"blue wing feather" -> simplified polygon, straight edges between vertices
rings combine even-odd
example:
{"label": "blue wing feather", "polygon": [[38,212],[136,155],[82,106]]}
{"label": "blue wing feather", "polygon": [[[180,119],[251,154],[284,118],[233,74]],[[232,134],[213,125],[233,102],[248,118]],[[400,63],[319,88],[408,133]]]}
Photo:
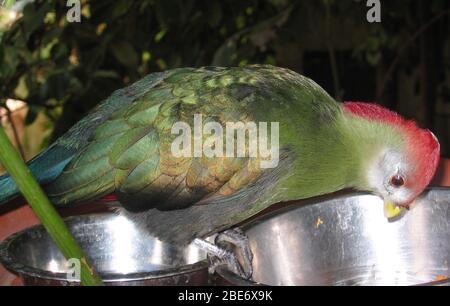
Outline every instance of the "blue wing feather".
{"label": "blue wing feather", "polygon": [[[60,146],[52,146],[34,158],[29,163],[29,169],[37,181],[41,184],[45,184],[50,182],[60,175],[66,165],[70,162],[74,155],[75,150],[68,149]],[[19,190],[15,182],[10,176],[6,174],[0,177],[0,205],[18,196]]]}
{"label": "blue wing feather", "polygon": [[[49,183],[58,177],[66,166],[73,158],[76,152],[87,144],[89,138],[98,125],[107,120],[114,111],[120,108],[125,107],[137,98],[141,96],[151,88],[155,86],[171,73],[176,70],[150,74],[142,79],[127,87],[117,90],[108,98],[83,119],[76,124],[45,151],[33,158],[28,164],[33,175],[41,185]],[[18,187],[9,175],[0,176],[0,205],[16,197],[19,193]]]}

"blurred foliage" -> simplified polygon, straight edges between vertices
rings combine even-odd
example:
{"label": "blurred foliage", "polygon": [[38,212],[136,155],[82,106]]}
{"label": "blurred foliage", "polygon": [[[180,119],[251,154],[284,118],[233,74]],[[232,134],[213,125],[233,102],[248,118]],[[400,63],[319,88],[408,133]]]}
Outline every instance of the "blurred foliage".
{"label": "blurred foliage", "polygon": [[[296,56],[302,52],[324,51],[332,57],[343,50],[350,50],[351,59],[371,68],[395,57],[407,37],[411,37],[418,28],[418,18],[414,0],[394,1],[382,1],[383,19],[380,24],[369,24],[366,20],[366,1],[351,0],[339,1],[327,0],[315,1],[271,0],[267,1],[249,0],[244,1],[144,0],[137,1],[125,0],[81,0],[82,13],[81,22],[67,22],[67,1],[37,0],[27,2],[22,11],[22,17],[10,25],[0,13],[1,44],[0,49],[0,105],[8,98],[24,100],[29,106],[26,122],[30,123],[34,121],[38,112],[44,111],[56,124],[55,137],[64,132],[90,109],[114,90],[132,82],[149,73],[182,66],[223,65],[244,65],[254,63],[266,63],[285,66],[301,72],[304,68]],[[444,0],[428,1],[432,15],[449,8],[448,2]],[[345,63],[338,59],[335,67],[327,68],[327,73],[344,79]],[[408,67],[417,56],[417,48],[410,48],[407,54],[399,64]],[[374,92],[369,92],[366,98],[375,98]],[[327,59],[323,65],[331,67]]]}
{"label": "blurred foliage", "polygon": [[[45,110],[52,119],[58,119],[56,133],[61,133],[114,90],[134,81],[151,72],[182,66],[195,66],[211,64],[213,60],[218,64],[230,65],[243,63],[244,59],[254,62],[271,62],[270,52],[261,52],[263,41],[258,41],[256,45],[249,41],[251,26],[258,26],[262,30],[274,26],[282,16],[277,15],[288,9],[289,5],[286,1],[236,1],[232,2],[206,1],[154,1],[150,0],[136,1],[123,0],[113,1],[99,0],[82,2],[82,18],[80,23],[66,21],[66,1],[54,1],[38,0],[26,5],[23,10],[23,17],[13,24],[3,36],[0,51],[0,98],[3,103],[8,98],[25,100],[30,106],[27,118],[28,124],[34,120],[38,111]],[[229,37],[240,38],[239,42],[228,42]],[[245,43],[245,47],[236,47],[237,43]]]}

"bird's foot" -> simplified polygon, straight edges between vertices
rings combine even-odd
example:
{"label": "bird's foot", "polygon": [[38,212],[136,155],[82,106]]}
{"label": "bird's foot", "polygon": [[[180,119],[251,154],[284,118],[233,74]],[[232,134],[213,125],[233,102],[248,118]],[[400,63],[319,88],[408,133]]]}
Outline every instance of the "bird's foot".
{"label": "bird's foot", "polygon": [[[198,238],[194,240],[195,245],[208,253],[208,257],[210,261],[209,272],[213,274],[219,266],[226,265],[230,271],[244,278],[249,280],[252,278],[253,270],[252,264],[253,254],[250,248],[248,238],[240,229],[232,229],[221,233],[216,236],[214,244]],[[240,254],[241,262],[236,254]]]}
{"label": "bird's foot", "polygon": [[241,263],[239,265],[242,273],[238,274],[246,279],[251,279],[253,272],[252,259],[253,261],[253,254],[250,247],[248,238],[244,232],[241,229],[237,228],[228,230],[217,235],[215,241],[216,245],[222,246],[223,248],[232,249],[234,245],[234,250],[233,254],[236,254],[236,252],[240,252]]}

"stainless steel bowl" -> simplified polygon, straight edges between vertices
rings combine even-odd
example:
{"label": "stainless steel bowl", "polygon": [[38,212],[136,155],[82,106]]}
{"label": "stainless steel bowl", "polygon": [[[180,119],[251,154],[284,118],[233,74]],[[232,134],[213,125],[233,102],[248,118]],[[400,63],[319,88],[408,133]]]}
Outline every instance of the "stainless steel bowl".
{"label": "stainless steel bowl", "polygon": [[[270,213],[242,227],[249,237],[251,248],[254,254],[254,281],[264,284],[275,285],[412,285],[430,283],[450,276],[450,189],[435,188],[426,192],[423,198],[412,205],[411,209],[398,220],[390,222],[383,217],[383,201],[376,196],[364,194],[355,194],[292,206]],[[223,269],[220,274],[233,284],[250,284]],[[442,280],[439,284],[450,284],[449,280]]]}
{"label": "stainless steel bowl", "polygon": [[[124,217],[113,214],[102,214],[73,217],[66,220],[68,227],[104,280],[106,284],[115,285],[199,285],[208,284],[208,276],[206,254],[191,245],[184,248],[177,247],[160,241],[140,231],[128,220]],[[42,226],[35,226],[11,236],[0,245],[0,261],[10,270],[20,275],[26,284],[41,285],[76,285],[78,282],[68,280],[67,276],[70,266],[59,251]]]}

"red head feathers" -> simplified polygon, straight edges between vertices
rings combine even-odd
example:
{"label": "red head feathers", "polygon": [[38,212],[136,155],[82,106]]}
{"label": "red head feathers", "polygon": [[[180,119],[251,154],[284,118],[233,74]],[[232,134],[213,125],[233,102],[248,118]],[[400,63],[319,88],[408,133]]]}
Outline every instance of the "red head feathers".
{"label": "red head feathers", "polygon": [[355,115],[371,120],[383,122],[397,127],[407,142],[407,153],[414,165],[414,171],[411,175],[412,181],[409,187],[417,192],[421,192],[430,182],[435,173],[439,163],[440,153],[440,146],[438,141],[431,131],[419,128],[414,121],[410,121],[403,118],[398,114],[379,105],[370,103],[352,102],[344,102],[344,110],[350,112]]}

